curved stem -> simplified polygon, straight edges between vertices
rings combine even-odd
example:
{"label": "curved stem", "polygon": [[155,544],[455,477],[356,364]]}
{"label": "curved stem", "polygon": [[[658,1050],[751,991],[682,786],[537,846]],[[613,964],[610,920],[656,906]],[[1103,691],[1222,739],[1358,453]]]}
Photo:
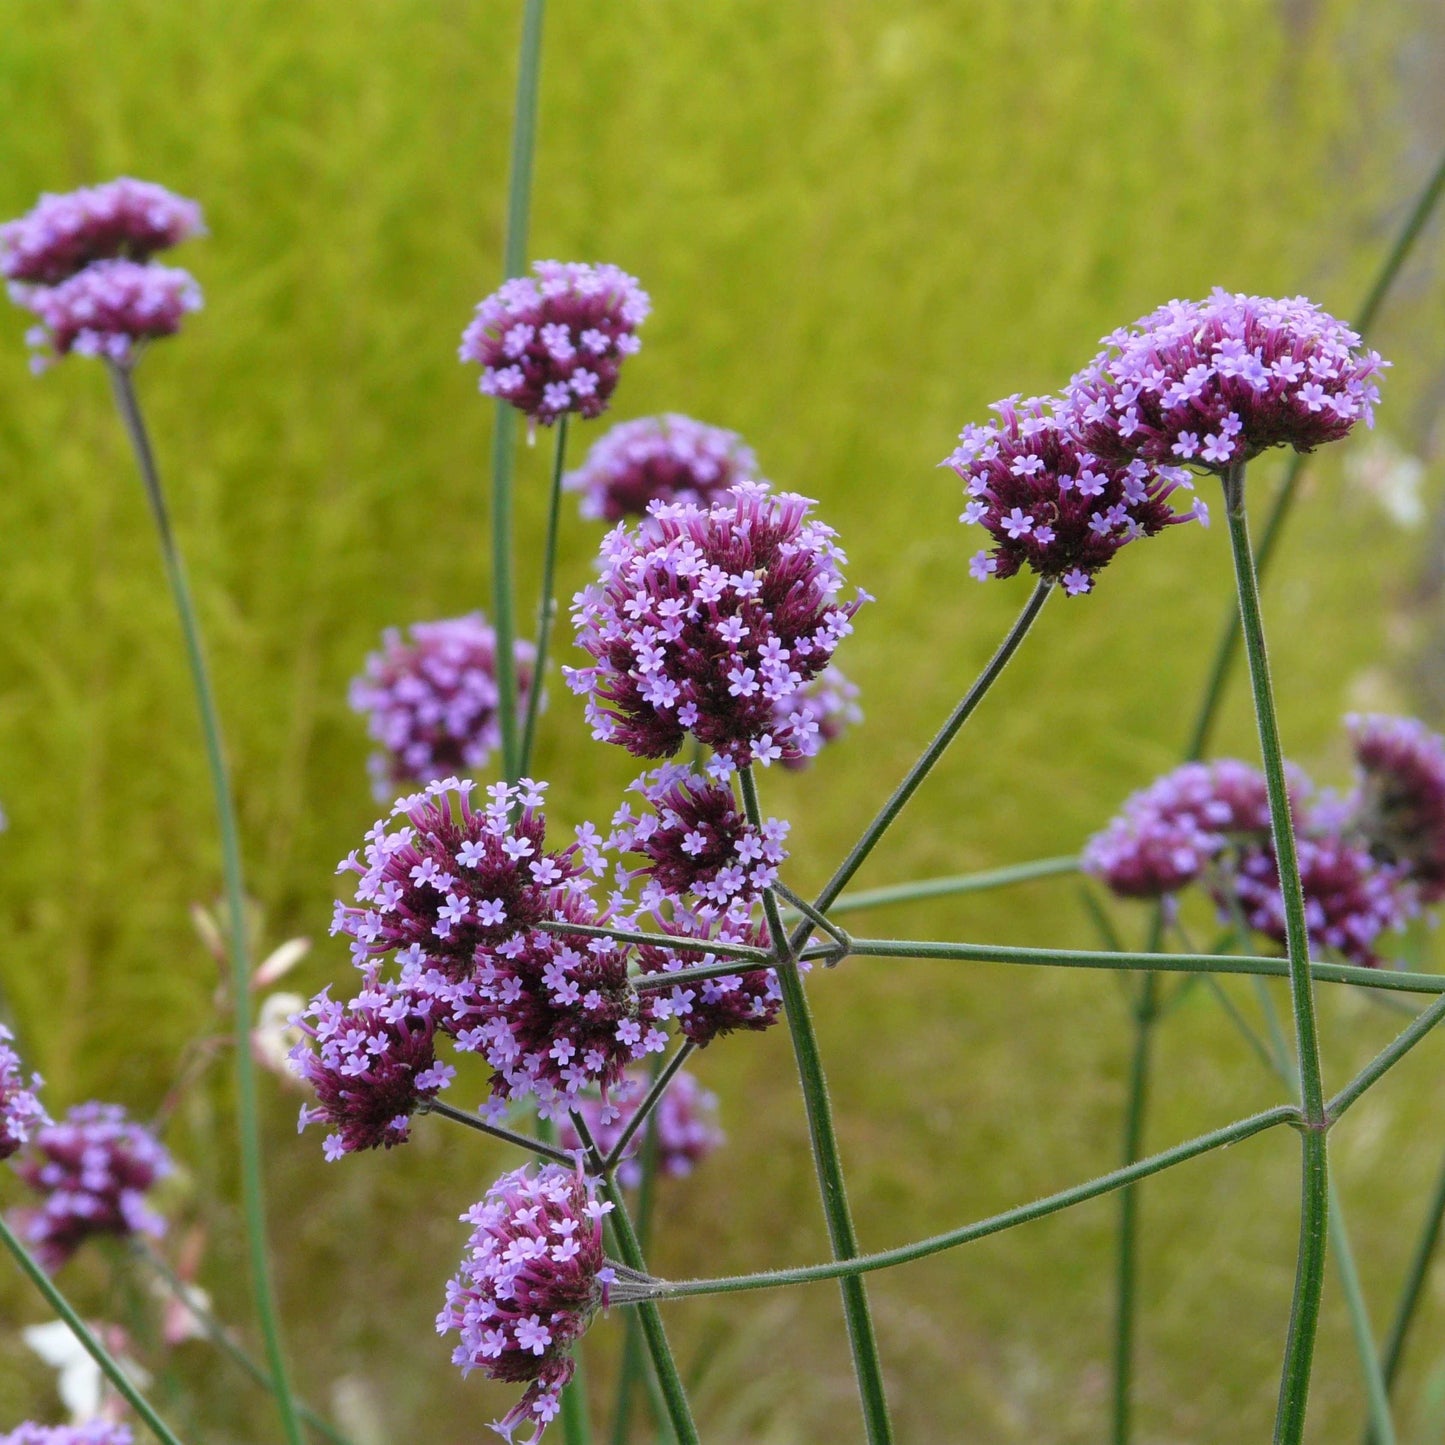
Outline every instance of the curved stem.
{"label": "curved stem", "polygon": [[117,1391],[137,1413],[163,1445],[182,1445],[178,1439],[81,1318],[0,1215],[0,1238],[25,1274],[91,1357]]}
{"label": "curved stem", "polygon": [[[820,913],[828,911],[939,759],[1009,662],[1037,618],[1052,589],[1052,583],[1041,579],[998,649],[920,757],[846,856],[813,904]],[[795,932],[791,943],[795,952],[801,948],[813,926],[805,921]]]}
{"label": "curved stem", "polygon": [[[775,896],[769,888],[763,895],[768,924],[775,948],[776,971],[802,1089],[815,1166],[834,1259],[851,1260],[860,1253],[850,1209],[821,1056],[797,962],[781,918]],[[893,1438],[875,1332],[865,1286],[860,1278],[841,1276],[844,1311],[869,1445],[887,1445]],[[761,831],[763,820],[752,768],[741,768],[739,775],[746,815],[754,828]]]}
{"label": "curved stem", "polygon": [[558,422],[543,559],[543,573],[538,612],[536,650],[518,764],[518,773],[526,776],[530,764],[546,669],[550,636],[557,608],[553,594],[559,526],[560,504],[569,418],[564,412]]}
{"label": "curved stem", "polygon": [[[1300,1112],[1296,1106],[1280,1105],[1084,1183],[986,1219],[897,1248],[842,1261],[724,1278],[675,1282],[659,1280],[642,1287],[648,1300],[666,1300],[794,1285],[861,1274],[909,1263],[1056,1213],[1219,1148],[1238,1142],[1282,1124],[1300,1125]],[[630,1303],[624,1290],[618,1297],[618,1303]]]}
{"label": "curved stem", "polygon": [[574,1164],[574,1156],[546,1139],[530,1137],[509,1129],[488,1123],[475,1114],[454,1107],[438,1099],[430,1099],[418,1112],[434,1114],[552,1161],[567,1165]]}
{"label": "curved stem", "polygon": [[165,569],[184,638],[185,650],[202,725],[209,774],[220,833],[227,918],[226,937],[230,962],[240,1167],[252,1289],[268,1365],[275,1383],[274,1397],[290,1445],[301,1445],[301,1432],[281,1338],[279,1316],[270,1275],[254,1060],[251,1051],[251,970],[239,833],[219,720],[200,635],[199,624],[172,529],[156,464],[129,368],[108,361],[115,398],[131,442],[158,533]]}
{"label": "curved stem", "polygon": [[[493,620],[496,638],[496,667],[502,741],[502,763],[505,780],[513,783],[519,775],[519,753],[516,662],[511,570],[512,548],[512,490],[516,412],[507,402],[497,401],[492,446],[492,522]],[[517,74],[503,258],[504,279],[522,274],[529,222],[545,0],[526,0]]]}
{"label": "curved stem", "polygon": [[1309,957],[1309,939],[1289,800],[1245,505],[1243,464],[1234,464],[1223,479],[1242,635],[1248,659],[1253,701],[1270,806],[1272,832],[1284,915],[1292,1009],[1295,1025],[1299,1091],[1306,1126],[1302,1136],[1301,1222],[1295,1284],[1275,1428],[1276,1445],[1297,1445],[1303,1434],[1324,1275],[1329,1213],[1326,1116]]}

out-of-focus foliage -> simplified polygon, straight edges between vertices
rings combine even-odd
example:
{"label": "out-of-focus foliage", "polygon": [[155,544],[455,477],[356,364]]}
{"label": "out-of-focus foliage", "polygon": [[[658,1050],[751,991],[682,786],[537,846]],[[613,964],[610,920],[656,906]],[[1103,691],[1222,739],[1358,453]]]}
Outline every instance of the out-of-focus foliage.
{"label": "out-of-focus foliage", "polygon": [[[1348,316],[1424,169],[1395,65],[1440,18],[1413,4],[1183,3],[614,4],[559,0],[548,11],[532,255],[613,261],[641,277],[657,308],[615,400],[614,418],[675,409],[742,431],[775,481],[818,498],[877,601],[838,660],[861,683],[868,722],[804,776],[765,775],[765,806],[793,818],[798,882],[818,882],[989,653],[1028,587],[970,582],[956,478],[934,465],[993,397],[1058,387],[1106,331],[1165,300],[1212,287],[1307,294]],[[11,0],[0,33],[0,215],[18,214],[40,192],[133,172],[201,200],[212,234],[176,255],[204,284],[208,307],[139,372],[209,636],[235,764],[251,879],[272,939],[326,931],[336,863],[375,816],[345,686],[384,627],[489,606],[486,493],[491,412],[454,350],[474,302],[498,280],[518,5],[460,3]],[[218,858],[193,705],[141,495],[98,366],[76,361],[30,379],[19,314],[0,318],[0,793],[13,825],[0,844],[0,982],[55,1108],[91,1093],[154,1109],[194,1033],[213,1028],[214,969],[186,915],[218,888]],[[1106,976],[858,960],[812,984],[865,1245],[895,1244],[1099,1172],[1115,1163],[1128,1037],[1126,1006]],[[1126,552],[1090,598],[1058,602],[867,874],[870,882],[1005,863],[1075,848],[1127,793],[1176,760],[1230,587],[1225,537],[1191,526]],[[316,1140],[292,1135],[296,1096],[270,1084],[269,1155],[280,1275],[301,1383],[314,1400],[373,1401],[385,1441],[472,1439],[508,1396],[455,1375],[430,1325],[465,1235],[455,1218],[511,1159],[432,1120],[406,1150],[323,1165]],[[1098,1440],[1105,1411],[1112,1203],[1106,1201],[873,1281],[902,1440]],[[1145,1203],[1141,1440],[1264,1439],[1272,1409],[1296,1233],[1296,1162],[1288,1138],[1269,1136],[1151,1184]],[[1289,751],[1324,777],[1344,763],[1337,716],[1388,675],[1391,616],[1418,544],[1349,487],[1336,457],[1321,459],[1266,598]],[[672,1277],[812,1259],[826,1251],[787,1042],[782,1030],[709,1048],[696,1072],[721,1098],[729,1155],[665,1191],[653,1265]],[[859,1438],[836,1291],[684,1302],[668,1311],[708,1440],[794,1442]],[[1438,1049],[1425,1048],[1351,1117],[1335,1150],[1372,1301],[1383,1319],[1438,1153]],[[1151,1141],[1164,1144],[1274,1100],[1272,1088],[1201,990],[1162,1032]],[[877,931],[1057,944],[1091,942],[1072,883],[878,915]],[[1394,361],[1382,421],[1413,444],[1438,378],[1441,298],[1427,259],[1408,273],[1376,340]],[[559,819],[606,818],[635,769],[624,755],[586,740],[577,702],[554,680],[537,762]],[[224,1087],[195,1092],[170,1128],[200,1205],[235,1186]],[[194,1344],[181,1359],[212,1442],[270,1439],[265,1403]],[[1329,1293],[1313,1398],[1319,1440],[1353,1439],[1362,1399],[1341,1303]],[[1323,1010],[1331,1079],[1391,1034],[1392,1016],[1334,992]],[[519,606],[532,615],[548,458],[545,442],[519,466]],[[226,1315],[247,1317],[235,1218],[221,1209],[203,1279]],[[0,1424],[49,1400],[47,1382],[10,1335],[0,1340]],[[568,515],[559,570],[564,596],[586,581],[599,530]],[[326,941],[294,976],[307,990],[348,972],[344,949]],[[588,1344],[594,1385],[606,1382],[619,1331],[610,1322]],[[1430,1371],[1441,1315],[1430,1306],[1406,1400]],[[108,1307],[96,1262],[69,1281],[93,1310]],[[1223,744],[1251,749],[1247,713],[1231,709]],[[39,1308],[0,1271],[6,1314]]]}

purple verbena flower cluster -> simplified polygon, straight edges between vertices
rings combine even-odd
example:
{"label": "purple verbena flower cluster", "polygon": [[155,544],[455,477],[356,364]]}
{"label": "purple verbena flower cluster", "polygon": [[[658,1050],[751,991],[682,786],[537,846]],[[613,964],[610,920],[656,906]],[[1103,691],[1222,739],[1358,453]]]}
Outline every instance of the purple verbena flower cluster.
{"label": "purple verbena flower cluster", "polygon": [[460,359],[482,365],[481,391],[516,406],[535,423],[549,425],[568,412],[591,418],[602,414],[616,386],[622,361],[641,347],[635,331],[648,315],[651,303],[636,279],[614,266],[540,261],[533,263],[534,277],[514,277],[481,303],[462,337]]}
{"label": "purple verbena flower cluster", "polygon": [[[836,665],[830,665],[790,697],[779,701],[774,712],[775,726],[781,726],[796,715],[798,727],[814,739],[818,749],[841,738],[849,726],[862,722],[863,714],[858,702],[859,688]],[[782,759],[782,766],[794,771],[806,768],[810,758],[800,755]]]}
{"label": "purple verbena flower cluster", "polygon": [[80,1424],[47,1426],[25,1421],[13,1430],[0,1436],[0,1445],[133,1445],[133,1434],[127,1425],[96,1420]]}
{"label": "purple verbena flower cluster", "polygon": [[1078,438],[1069,415],[1052,399],[1010,397],[994,405],[998,421],[965,427],[947,463],[964,481],[968,502],[961,520],[984,527],[995,545],[974,555],[970,571],[980,580],[1011,577],[1025,566],[1043,578],[1062,584],[1069,596],[1091,591],[1095,575],[1129,542],[1156,534],[1171,524],[1208,517],[1199,503],[1187,513],[1176,513],[1168,500],[1177,488],[1191,485],[1188,473],[1178,466],[1155,467],[1137,459],[1106,462]]}
{"label": "purple verbena flower cluster", "polygon": [[[414,624],[405,636],[396,628],[384,632],[382,650],[367,657],[365,673],[351,682],[349,701],[354,711],[369,715],[369,733],[382,750],[372,756],[369,764],[379,797],[409,784],[430,782],[483,769],[501,742],[495,632],[480,611],[462,617]],[[536,649],[520,638],[514,644],[519,714],[526,713]]]}
{"label": "purple verbena flower cluster", "polygon": [[611,1205],[597,1200],[595,1183],[576,1171],[552,1164],[535,1172],[523,1167],[502,1177],[461,1219],[474,1228],[458,1274],[447,1284],[446,1305],[437,1318],[438,1334],[459,1333],[452,1360],[466,1373],[478,1367],[493,1379],[529,1385],[518,1404],[492,1428],[508,1439],[524,1422],[534,1425],[533,1442],[539,1439],[560,1408],[560,1393],[576,1369],[570,1347],[582,1336],[596,1311],[607,1304],[613,1274],[603,1255],[602,1222]]}
{"label": "purple verbena flower cluster", "polygon": [[1357,765],[1357,783],[1353,798],[1354,824],[1373,856],[1384,863],[1403,864],[1419,887],[1424,903],[1435,903],[1445,896],[1445,740],[1416,719],[1373,715],[1353,715],[1346,719]]}
{"label": "purple verbena flower cluster", "polygon": [[776,706],[825,669],[867,594],[840,603],[843,557],[831,529],[810,518],[811,502],[793,494],[773,495],[764,484],[742,483],[706,509],[692,504],[657,504],[635,530],[616,527],[602,544],[602,580],[577,594],[573,609],[578,645],[595,659],[595,666],[568,670],[569,685],[584,697],[595,737],[622,745],[636,756],[657,758],[673,754],[689,732],[735,766],[808,756],[819,748],[817,725],[799,708],[779,723]]}
{"label": "purple verbena flower cluster", "polygon": [[1117,463],[1138,458],[1155,467],[1189,464],[1220,472],[1273,446],[1288,445],[1302,452],[1345,437],[1359,420],[1371,426],[1383,361],[1374,350],[1363,350],[1358,334],[1303,297],[1278,300],[1215,290],[1206,302],[1173,301],[1104,339],[1104,350],[1070,383],[1068,398],[1082,446]]}
{"label": "purple verbena flower cluster", "polygon": [[[656,1130],[656,1167],[662,1175],[675,1178],[688,1176],[695,1166],[726,1141],[716,1122],[717,1099],[686,1070],[677,1071],[646,1123],[635,1132],[616,1171],[617,1180],[630,1189],[641,1183],[642,1171],[639,1156],[647,1130]],[[610,1102],[588,1095],[577,1106],[599,1151],[609,1156],[646,1096],[644,1076],[635,1073],[627,1079],[625,1099],[619,1091]],[[582,1139],[569,1118],[562,1120],[558,1134],[563,1149],[582,1149]]]}
{"label": "purple verbena flower cluster", "polygon": [[129,1120],[121,1106],[89,1102],[72,1108],[62,1121],[37,1128],[30,1151],[19,1157],[16,1167],[26,1183],[44,1197],[40,1206],[20,1216],[21,1232],[48,1270],[58,1269],[90,1236],[146,1234],[159,1239],[165,1232],[165,1220],[146,1205],[145,1194],[173,1170],[169,1154],[146,1128]]}
{"label": "purple verbena flower cluster", "polygon": [[646,862],[636,871],[647,880],[642,897],[642,907],[655,911],[668,900],[692,897],[746,921],[753,902],[777,879],[779,865],[788,857],[783,845],[790,826],[780,819],[767,819],[760,830],[747,821],[728,780],[705,777],[680,764],[668,764],[639,778],[631,787],[645,799],[650,809],[639,816],[626,805],[616,813],[607,846],[643,856]]}
{"label": "purple verbena flower cluster", "polygon": [[456,1070],[435,1059],[435,1001],[379,979],[375,969],[367,969],[362,990],[346,1005],[333,1001],[325,989],[292,1022],[305,1036],[289,1054],[297,1074],[314,1088],[318,1104],[300,1109],[299,1129],[316,1122],[330,1127],[323,1149],[328,1161],[359,1150],[390,1147],[408,1140],[411,1114],[450,1082]]}
{"label": "purple verbena flower cluster", "polygon": [[50,1121],[37,1096],[42,1080],[38,1074],[32,1074],[28,1084],[17,1054],[11,1046],[13,1036],[7,1028],[0,1024],[0,1161],[9,1158],[28,1142],[36,1128]]}
{"label": "purple verbena flower cluster", "polygon": [[701,423],[683,415],[672,413],[617,424],[593,445],[583,465],[565,477],[566,489],[580,492],[582,516],[614,523],[628,517],[643,517],[652,502],[690,502],[705,506],[741,481],[760,480],[757,458],[738,433]]}
{"label": "purple verbena flower cluster", "polygon": [[156,184],[125,177],[100,185],[62,194],[45,193],[26,216],[0,225],[0,274],[13,282],[53,287],[96,261],[120,257],[143,263],[156,253],[205,232],[199,205]]}

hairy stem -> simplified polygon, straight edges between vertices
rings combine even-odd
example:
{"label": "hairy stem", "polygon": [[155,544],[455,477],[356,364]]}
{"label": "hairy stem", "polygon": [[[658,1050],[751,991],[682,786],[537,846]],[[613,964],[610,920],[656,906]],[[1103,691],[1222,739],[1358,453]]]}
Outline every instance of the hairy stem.
{"label": "hairy stem", "polygon": [[474,1113],[458,1109],[434,1097],[425,1103],[417,1112],[434,1114],[552,1161],[566,1165],[573,1164],[573,1156],[545,1138],[528,1136],[501,1126],[490,1124]]}
{"label": "hairy stem", "polygon": [[560,506],[569,417],[564,413],[558,422],[543,559],[543,573],[538,613],[535,661],[519,755],[518,773],[525,776],[529,769],[545,676],[550,638],[556,612],[554,593],[555,564],[558,541]]}
{"label": "hairy stem", "polygon": [[239,833],[219,718],[201,640],[199,623],[173,532],[156,462],[129,368],[108,362],[114,394],[133,449],[158,534],[166,574],[182,631],[187,661],[201,721],[209,775],[220,834],[226,907],[226,941],[229,954],[240,1168],[252,1290],[280,1418],[290,1445],[301,1445],[302,1435],[289,1377],[269,1265],[255,1068],[251,1050],[251,969]]}
{"label": "hairy stem", "polygon": [[[860,1253],[849,1205],[822,1060],[795,954],[789,942],[773,892],[765,890],[764,903],[777,961],[776,970],[803,1094],[814,1161],[833,1254],[836,1260],[851,1260]],[[887,1445],[893,1438],[874,1327],[865,1286],[860,1278],[841,1276],[844,1311],[869,1445]],[[764,823],[751,766],[740,769],[740,781],[746,814],[753,827],[760,830]]]}

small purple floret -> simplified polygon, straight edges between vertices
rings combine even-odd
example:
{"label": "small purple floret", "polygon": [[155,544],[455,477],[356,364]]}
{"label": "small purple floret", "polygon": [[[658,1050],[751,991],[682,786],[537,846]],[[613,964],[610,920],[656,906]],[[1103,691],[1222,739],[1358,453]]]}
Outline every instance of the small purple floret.
{"label": "small purple floret", "polygon": [[10,1045],[14,1037],[8,1029],[0,1024],[0,1161],[9,1158],[28,1142],[37,1128],[50,1122],[36,1092],[43,1082],[38,1074],[32,1074],[28,1083],[21,1067],[19,1057]]}
{"label": "small purple floret", "polygon": [[1385,863],[1401,865],[1420,888],[1423,902],[1433,903],[1445,896],[1445,739],[1416,719],[1375,715],[1346,717],[1358,770],[1358,784],[1351,801],[1355,828],[1374,857]]}
{"label": "small purple floret", "polygon": [[0,1445],[133,1445],[133,1435],[128,1425],[95,1420],[83,1424],[48,1426],[26,1421],[13,1430],[0,1436]]}
{"label": "small purple floret", "polygon": [[809,517],[812,502],[792,494],[773,495],[764,484],[740,485],[708,507],[658,503],[633,531],[619,525],[602,543],[601,580],[576,595],[573,610],[578,645],[595,659],[591,667],[567,670],[569,685],[585,698],[595,737],[620,744],[638,757],[659,758],[675,753],[689,732],[735,766],[808,756],[821,744],[801,719],[777,722],[776,707],[826,668],[867,594],[841,603],[843,557],[832,530]]}
{"label": "small purple floret", "polygon": [[744,480],[761,480],[756,456],[737,433],[698,422],[683,415],[672,413],[617,424],[593,445],[583,465],[565,477],[564,486],[581,494],[582,516],[616,523],[626,518],[644,516],[653,501],[705,504]]}
{"label": "small purple floret", "polygon": [[481,303],[461,342],[460,359],[482,365],[481,391],[516,406],[535,423],[550,425],[569,412],[589,419],[602,413],[616,387],[623,359],[641,348],[635,331],[650,311],[650,300],[635,279],[615,266],[539,261],[533,264],[534,277],[514,277]]}
{"label": "small purple floret", "polygon": [[[480,612],[457,618],[414,624],[405,635],[393,628],[383,634],[383,649],[367,658],[365,675],[352,680],[349,699],[352,710],[369,715],[369,733],[381,747],[369,764],[379,796],[390,796],[406,784],[429,783],[453,775],[472,775],[484,769],[501,742],[495,632]],[[531,643],[518,638],[515,647],[519,717],[525,713],[530,693],[535,650]]]}
{"label": "small purple floret", "polygon": [[840,739],[849,727],[863,721],[863,713],[857,702],[860,690],[838,667],[830,665],[790,697],[779,701],[775,710],[775,724],[779,726],[786,724],[809,741],[806,745],[808,751],[783,759],[783,766],[794,771],[804,769],[820,748]]}
{"label": "small purple floret", "polygon": [[59,1269],[88,1238],[98,1235],[124,1238],[136,1233],[158,1238],[165,1233],[165,1220],[147,1206],[144,1195],[174,1169],[169,1154],[148,1130],[130,1120],[119,1105],[88,1103],[72,1108],[62,1121],[37,1128],[32,1147],[15,1165],[23,1180],[44,1197],[41,1206],[20,1216],[21,1233],[48,1270]]}
{"label": "small purple floret", "polygon": [[457,1276],[448,1281],[445,1306],[436,1318],[439,1335],[456,1331],[460,1337],[451,1359],[465,1374],[478,1367],[492,1379],[529,1385],[519,1403],[491,1428],[509,1440],[524,1423],[534,1427],[529,1439],[537,1442],[560,1409],[560,1394],[576,1369],[570,1348],[583,1336],[597,1310],[606,1305],[612,1274],[603,1254],[602,1221],[612,1206],[598,1200],[595,1183],[576,1170],[550,1164],[534,1173],[526,1167],[503,1176],[461,1219],[474,1228]]}

